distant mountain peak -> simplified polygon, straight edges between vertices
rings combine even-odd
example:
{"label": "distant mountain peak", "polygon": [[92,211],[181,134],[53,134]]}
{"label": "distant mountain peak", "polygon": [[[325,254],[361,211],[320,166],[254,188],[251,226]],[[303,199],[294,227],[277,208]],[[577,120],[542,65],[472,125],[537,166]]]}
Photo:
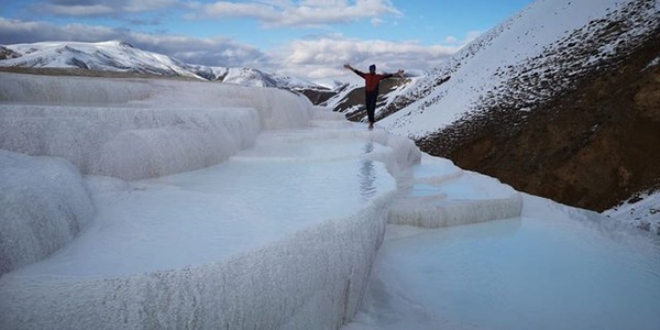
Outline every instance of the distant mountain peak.
{"label": "distant mountain peak", "polygon": [[314,83],[298,78],[277,74],[267,73],[255,68],[238,68],[216,67],[188,64],[166,55],[142,50],[125,41],[119,40],[93,43],[77,42],[46,42],[0,46],[0,67],[45,68],[65,69],[70,68],[98,71],[123,72],[146,74],[168,77],[187,77],[203,80],[216,81],[254,87],[267,87],[291,89],[310,89],[317,90],[326,88]]}

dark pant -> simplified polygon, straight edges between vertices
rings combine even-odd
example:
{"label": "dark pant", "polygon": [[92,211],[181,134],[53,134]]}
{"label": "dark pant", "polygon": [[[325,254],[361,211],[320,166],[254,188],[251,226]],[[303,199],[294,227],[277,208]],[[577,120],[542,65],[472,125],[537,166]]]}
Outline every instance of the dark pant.
{"label": "dark pant", "polygon": [[376,90],[372,92],[366,92],[365,94],[366,104],[366,108],[368,116],[368,120],[371,124],[375,122],[375,113],[377,98],[378,94]]}

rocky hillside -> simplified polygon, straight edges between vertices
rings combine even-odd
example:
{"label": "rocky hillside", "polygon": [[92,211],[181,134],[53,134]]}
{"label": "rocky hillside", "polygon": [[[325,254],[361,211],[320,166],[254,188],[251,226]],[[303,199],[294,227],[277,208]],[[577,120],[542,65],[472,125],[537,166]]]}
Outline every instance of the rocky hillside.
{"label": "rocky hillside", "polygon": [[[571,32],[569,36],[552,44],[540,55],[518,65],[499,68],[499,74],[509,77],[503,85],[484,94],[477,110],[445,127],[416,140],[424,151],[454,160],[459,166],[499,178],[519,190],[546,197],[571,205],[598,211],[609,209],[639,193],[660,190],[660,16],[649,20],[648,12],[659,5],[654,1],[631,1],[626,6]],[[633,34],[641,25],[645,27],[643,34]]]}
{"label": "rocky hillside", "polygon": [[514,111],[520,99],[507,99],[490,105],[481,112],[452,125],[436,133],[417,140],[420,146],[432,154],[445,156],[455,161],[459,166],[481,172],[498,178],[520,190],[554,199],[567,204],[599,211],[608,209],[639,191],[660,188],[660,96],[660,66],[657,61],[660,50],[660,38],[656,35],[619,60],[596,70],[587,70],[574,80],[575,87],[562,91],[527,112]]}

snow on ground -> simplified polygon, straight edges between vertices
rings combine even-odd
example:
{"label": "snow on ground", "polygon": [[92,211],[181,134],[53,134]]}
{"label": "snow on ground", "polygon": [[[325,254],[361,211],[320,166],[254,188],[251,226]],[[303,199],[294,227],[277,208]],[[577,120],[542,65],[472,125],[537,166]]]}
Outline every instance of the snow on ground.
{"label": "snow on ground", "polygon": [[639,195],[634,198],[624,202],[617,206],[602,213],[608,217],[623,223],[628,223],[637,227],[660,235],[660,190],[653,192],[647,192]]}
{"label": "snow on ground", "polygon": [[[187,82],[37,77],[3,74],[0,78],[1,148],[0,158],[1,228],[0,252],[0,329],[136,329],[140,328],[195,329],[339,329],[434,328],[435,324],[453,328],[568,328],[620,326],[624,321],[640,329],[659,322],[656,311],[660,305],[659,245],[656,237],[628,231],[591,214],[520,194],[497,180],[460,169],[447,160],[422,155],[410,139],[345,121],[341,115],[313,106],[301,97],[285,91]],[[139,168],[165,166],[170,170],[128,179]],[[558,317],[585,305],[591,306],[582,316]],[[215,146],[223,159],[201,160]],[[97,164],[99,168],[115,168],[116,172],[95,172],[84,164]],[[547,298],[565,283],[573,284],[555,299]],[[97,157],[109,145],[115,156]],[[631,317],[612,320],[615,311]]]}

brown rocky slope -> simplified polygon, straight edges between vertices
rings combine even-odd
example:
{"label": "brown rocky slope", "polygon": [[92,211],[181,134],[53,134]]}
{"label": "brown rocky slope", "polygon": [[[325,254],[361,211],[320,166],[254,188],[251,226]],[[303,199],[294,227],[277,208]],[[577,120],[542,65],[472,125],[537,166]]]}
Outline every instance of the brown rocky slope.
{"label": "brown rocky slope", "polygon": [[[571,77],[572,87],[555,92],[547,101],[532,105],[526,104],[532,111],[510,111],[512,106],[519,110],[521,104],[500,99],[487,107],[479,114],[417,141],[422,150],[431,154],[450,158],[460,167],[493,176],[521,191],[549,198],[565,204],[598,211],[609,209],[639,192],[660,189],[660,64],[660,29],[655,31],[620,55]],[[544,86],[560,83],[551,79],[545,79],[537,84]],[[519,79],[533,79],[520,74]],[[565,45],[569,48],[577,45]]]}

